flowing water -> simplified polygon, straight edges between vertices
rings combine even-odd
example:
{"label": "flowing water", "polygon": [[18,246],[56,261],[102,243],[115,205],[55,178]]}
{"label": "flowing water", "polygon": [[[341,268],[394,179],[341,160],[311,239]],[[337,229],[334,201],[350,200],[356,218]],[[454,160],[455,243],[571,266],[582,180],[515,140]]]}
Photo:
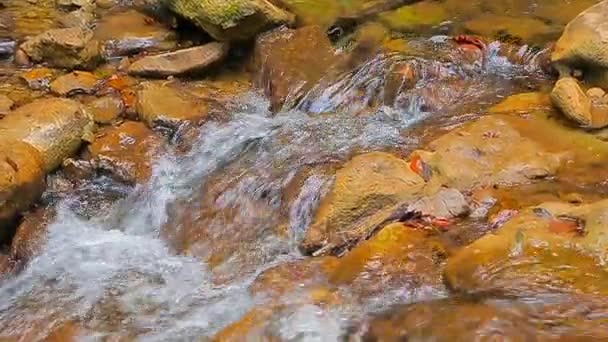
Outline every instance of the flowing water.
{"label": "flowing water", "polygon": [[[369,116],[353,116],[350,107],[330,115],[289,111],[273,115],[266,111],[267,103],[256,93],[242,95],[242,111],[234,113],[231,121],[224,124],[213,123],[203,127],[193,149],[184,156],[169,152],[156,161],[152,178],[149,183],[138,187],[104,214],[87,219],[77,213],[84,197],[68,196],[59,203],[57,217],[48,227],[48,239],[42,251],[19,275],[3,282],[0,291],[0,331],[9,336],[31,330],[33,340],[45,335],[46,331],[67,321],[83,321],[90,330],[86,333],[94,339],[126,331],[144,341],[187,340],[202,336],[212,336],[214,332],[237,319],[257,302],[246,289],[260,271],[279,263],[300,258],[296,246],[312,216],[319,199],[332,183],[331,175],[313,174],[307,178],[288,211],[288,239],[258,239],[248,258],[257,259],[244,274],[231,276],[230,283],[215,284],[212,275],[200,261],[192,257],[176,254],[161,237],[161,229],[175,219],[168,214],[167,206],[179,200],[196,198],[195,190],[217,172],[227,173],[237,183],[224,190],[215,205],[240,208],[239,221],[256,220],[256,213],[249,212],[242,199],[265,192],[274,213],[259,224],[270,230],[279,222],[280,191],[302,166],[345,160],[354,152],[398,147],[403,152],[419,145],[419,137],[408,135],[407,129],[439,113],[424,112],[413,104],[406,108],[386,107]],[[287,339],[298,336],[321,340],[336,340],[352,313],[326,312],[309,304],[274,322],[279,335]],[[374,64],[386,62],[374,60],[321,91],[314,89],[309,96],[311,109],[326,104],[322,111],[335,111],[353,86],[365,83],[377,88],[368,96],[375,96],[383,77],[375,73]],[[486,73],[508,86],[508,78],[523,74],[505,61],[489,58]],[[412,294],[397,290],[372,300],[369,309],[393,303],[413,301]],[[234,229],[220,219],[208,222],[219,232]],[[102,179],[87,185],[91,189],[108,188],[110,180]],[[443,292],[432,291],[417,293],[420,298],[441,297]]]}
{"label": "flowing water", "polygon": [[[499,54],[502,45],[496,41],[488,47],[488,54],[476,65],[460,65],[446,61],[429,50],[428,56],[378,55],[330,82],[320,82],[299,102],[277,114],[268,112],[268,102],[256,92],[241,94],[238,107],[227,122],[207,124],[201,128],[191,150],[186,153],[170,150],[157,158],[150,181],[131,190],[103,177],[88,181],[75,191],[52,199],[58,213],[48,227],[48,237],[40,253],[18,274],[4,279],[0,284],[0,337],[20,336],[22,341],[36,341],[69,322],[76,322],[84,328],[79,334],[83,341],[102,341],[112,337],[145,341],[188,341],[209,338],[253,308],[267,302],[267,298],[251,295],[247,288],[258,275],[270,267],[303,258],[297,248],[320,200],[332,185],[334,175],[323,167],[335,168],[355,154],[366,151],[387,150],[403,155],[421,146],[423,142],[484,113],[485,109],[509,94],[547,86],[548,80],[537,60],[545,51],[523,47],[515,53],[521,62],[516,63]],[[295,291],[267,329],[282,340],[337,341],[368,313],[384,310],[392,305],[444,298],[449,294],[443,286],[426,288],[387,288],[384,293],[330,309],[311,304],[289,306],[300,301],[300,294]],[[227,254],[211,264],[213,247],[202,238],[194,244],[187,244],[179,238],[192,233],[177,218],[196,215],[207,205],[204,217],[195,217],[217,241],[229,241]],[[399,89],[392,98],[387,92],[390,71],[408,62],[422,74],[417,84],[409,90]],[[94,194],[109,193],[119,198],[101,209],[95,206]],[[445,36],[419,40],[424,48],[441,50]],[[302,184],[288,202],[283,195],[291,181],[303,176]],[[346,287],[341,294],[346,297],[354,296]],[[285,226],[285,234],[277,234],[277,226]],[[205,196],[214,193],[211,203]]]}

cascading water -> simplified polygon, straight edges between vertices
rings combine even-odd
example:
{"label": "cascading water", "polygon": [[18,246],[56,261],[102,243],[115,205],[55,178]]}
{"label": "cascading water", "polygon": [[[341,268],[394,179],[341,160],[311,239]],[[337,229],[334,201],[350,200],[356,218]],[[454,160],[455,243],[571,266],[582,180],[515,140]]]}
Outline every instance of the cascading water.
{"label": "cascading water", "polygon": [[[330,186],[332,179],[326,175],[312,174],[307,178],[288,211],[289,237],[285,240],[275,238],[265,239],[251,252],[264,255],[240,276],[218,285],[204,263],[193,257],[177,254],[161,236],[162,227],[173,222],[166,207],[179,200],[191,200],[198,189],[216,172],[224,172],[235,180],[218,198],[215,204],[219,209],[234,207],[246,208],[242,198],[259,194],[261,188],[276,207],[284,186],[302,166],[333,161],[342,162],[355,152],[399,147],[405,151],[417,145],[418,139],[403,136],[402,131],[430,114],[423,111],[413,95],[410,109],[386,107],[364,116],[351,115],[361,107],[341,105],[354,99],[353,90],[364,89],[364,98],[377,97],[384,81],[383,69],[388,60],[374,59],[330,86],[315,88],[305,99],[307,110],[318,113],[330,111],[334,114],[308,114],[298,111],[289,111],[273,116],[265,110],[268,104],[252,94],[242,97],[242,111],[233,114],[232,120],[226,124],[211,123],[201,128],[200,137],[186,156],[170,152],[157,159],[150,183],[138,187],[124,199],[117,201],[109,212],[88,219],[78,215],[76,198],[68,198],[59,203],[57,218],[48,226],[48,237],[44,247],[22,272],[0,283],[0,337],[31,331],[28,339],[36,340],[66,321],[84,322],[87,336],[93,339],[111,336],[118,333],[145,341],[192,340],[201,336],[209,336],[240,317],[259,300],[247,292],[248,285],[256,275],[276,263],[301,257],[295,247],[310,221],[320,198]],[[334,312],[324,312],[316,306],[307,305],[273,323],[278,334],[287,340],[305,337],[334,341],[340,335],[345,315]],[[210,229],[218,233],[233,234],[238,227],[224,226],[225,222],[210,220]],[[276,209],[272,218],[260,224],[271,230],[280,215]],[[489,65],[501,70],[508,63],[491,58]],[[245,210],[237,213],[242,222],[254,217]],[[372,307],[381,307],[396,298],[383,298]],[[415,296],[426,298],[442,295],[430,292]],[[425,79],[425,87],[432,84],[433,79]],[[409,294],[398,300],[406,302]],[[106,186],[93,182],[89,186]]]}

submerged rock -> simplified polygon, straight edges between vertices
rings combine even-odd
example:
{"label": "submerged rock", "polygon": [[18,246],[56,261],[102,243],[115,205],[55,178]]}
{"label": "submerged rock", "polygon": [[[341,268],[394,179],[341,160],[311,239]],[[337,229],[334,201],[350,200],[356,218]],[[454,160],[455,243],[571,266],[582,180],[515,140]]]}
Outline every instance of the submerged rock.
{"label": "submerged rock", "polygon": [[312,288],[322,288],[328,286],[328,276],[333,273],[340,262],[336,257],[327,257],[313,258],[285,263],[267,270],[260,274],[250,286],[249,291],[254,295],[266,295],[276,300],[280,299],[284,296],[291,295],[296,292]]}
{"label": "submerged rock", "polygon": [[84,139],[90,139],[93,122],[91,118],[80,103],[68,99],[54,98],[37,100],[18,108],[13,111],[0,121],[0,131],[2,138],[11,139],[29,144],[39,152],[44,162],[44,171],[49,172],[59,166],[64,159],[76,153]]}
{"label": "submerged rock", "polygon": [[176,76],[199,72],[203,71],[215,65],[226,56],[228,46],[226,44],[213,42],[205,45],[152,56],[145,57],[136,61],[129,66],[128,72],[132,75],[158,77]]}
{"label": "submerged rock", "polygon": [[581,13],[566,26],[562,35],[555,45],[553,53],[551,57],[555,67],[559,72],[561,77],[574,76],[575,70],[583,72],[583,77],[592,84],[608,88],[608,40],[605,39],[608,34],[608,23],[604,20],[608,15],[608,1],[604,0]]}
{"label": "submerged rock", "polygon": [[98,137],[88,148],[89,155],[97,169],[110,173],[115,178],[120,181],[133,184],[140,184],[144,183],[151,177],[153,158],[159,154],[163,145],[160,137],[142,123],[138,122],[127,121],[119,126],[113,127],[107,127],[100,130]]}
{"label": "submerged rock", "polygon": [[489,110],[489,112],[495,114],[515,114],[528,113],[539,110],[551,109],[551,102],[550,97],[547,93],[533,92],[530,93],[522,93],[509,96],[501,102],[493,106]]}
{"label": "submerged rock", "polygon": [[603,264],[607,257],[608,233],[608,201],[601,201],[591,204],[578,206],[561,203],[547,203],[525,210],[507,222],[497,231],[481,238],[449,258],[445,273],[448,284],[454,289],[471,293],[475,292],[500,293],[523,297],[541,294],[567,293],[606,296],[608,292],[608,274]]}
{"label": "submerged rock", "polygon": [[348,287],[360,300],[375,298],[380,295],[397,290],[413,294],[419,291],[428,291],[433,288],[438,292],[443,289],[442,276],[442,265],[447,256],[447,252],[442,242],[431,233],[399,223],[395,223],[382,228],[378,233],[368,240],[361,243],[341,258],[329,277],[331,285]]}
{"label": "submerged rock", "polygon": [[283,24],[290,24],[294,22],[293,15],[277,7],[267,0],[170,0],[166,3],[174,12],[193,23],[204,30],[217,40],[245,40],[251,38],[261,31]]}
{"label": "submerged rock", "polygon": [[95,29],[94,34],[95,39],[103,42],[104,54],[109,57],[125,56],[137,53],[143,51],[162,51],[174,49],[177,45],[175,33],[171,30],[157,22],[154,18],[145,15],[134,10],[127,11],[106,16],[102,19]]}
{"label": "submerged rock", "polygon": [[254,54],[256,75],[255,85],[264,90],[265,94],[270,100],[272,110],[277,111],[284,107],[293,107],[310,89],[331,72],[332,68],[339,60],[326,34],[320,27],[311,26],[295,30],[284,28],[280,28],[266,33],[257,37]]}
{"label": "submerged rock", "polygon": [[497,340],[520,341],[528,341],[537,340],[537,332],[533,324],[522,318],[520,314],[514,310],[480,302],[467,302],[454,299],[445,299],[397,307],[365,321],[364,330],[360,332],[364,340],[377,341],[426,340],[441,341],[492,341]]}
{"label": "submerged rock", "polygon": [[66,28],[62,29],[53,29],[29,39],[19,47],[33,62],[44,62],[54,67],[72,69],[76,68],[93,69],[101,59],[101,49],[98,41],[93,39],[93,33],[87,29],[79,28]]}

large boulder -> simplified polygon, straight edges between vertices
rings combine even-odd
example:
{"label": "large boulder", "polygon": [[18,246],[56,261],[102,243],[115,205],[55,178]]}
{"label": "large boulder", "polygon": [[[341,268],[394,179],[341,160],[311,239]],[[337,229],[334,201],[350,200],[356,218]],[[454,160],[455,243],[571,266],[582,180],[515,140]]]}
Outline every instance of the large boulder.
{"label": "large boulder", "polygon": [[72,100],[59,98],[51,98],[37,100],[16,109],[0,121],[0,136],[4,139],[19,141],[29,144],[39,152],[44,163],[44,170],[48,172],[52,171],[66,159],[78,151],[83,139],[90,140],[93,126],[93,121],[89,114],[80,103]]}
{"label": "large boulder", "polygon": [[263,89],[266,96],[270,99],[272,111],[277,111],[284,107],[293,107],[314,86],[325,76],[329,74],[338,60],[337,54],[325,33],[320,27],[310,26],[294,30],[285,28],[281,28],[271,31],[259,36],[256,41],[254,59],[256,74],[255,82],[258,87]]}
{"label": "large boulder", "polygon": [[582,71],[586,80],[599,86],[608,87],[608,41],[605,36],[608,35],[608,23],[605,19],[608,15],[608,1],[604,0],[581,13],[566,26],[562,35],[555,45],[553,53],[551,57],[555,67],[559,72],[561,76],[572,76],[574,70]]}
{"label": "large boulder", "polygon": [[438,188],[442,186],[452,187],[464,191],[480,186],[505,185],[512,185],[531,182],[537,179],[549,177],[556,174],[565,157],[561,154],[549,151],[545,146],[529,136],[520,127],[524,125],[532,125],[526,119],[513,116],[492,115],[484,117],[459,129],[453,131],[433,141],[425,148],[429,151],[418,151],[414,152],[432,172],[431,182]]}
{"label": "large boulder", "polygon": [[403,160],[386,153],[372,152],[355,157],[336,172],[335,183],[330,193],[323,199],[311,225],[307,229],[305,237],[301,244],[302,249],[310,254],[322,248],[339,248],[364,238],[371,233],[374,226],[370,221],[376,222],[373,218],[381,209],[389,208],[399,203],[420,197],[425,183],[424,179],[410,168],[409,164]]}
{"label": "large boulder", "polygon": [[45,188],[45,166],[41,153],[29,144],[19,141],[7,139],[2,136],[0,139],[0,241],[5,242],[10,235],[8,228],[12,225],[17,214],[25,210],[42,195]]}
{"label": "large boulder", "polygon": [[260,32],[273,26],[293,23],[295,19],[293,15],[275,6],[267,0],[169,0],[168,5],[174,12],[188,20],[204,30],[217,40],[246,40]]}
{"label": "large boulder", "polygon": [[33,37],[24,42],[19,48],[34,62],[44,62],[54,67],[72,69],[76,68],[93,69],[101,61],[101,51],[99,42],[93,39],[93,33],[86,29],[75,27],[74,28],[54,29]]}
{"label": "large boulder", "polygon": [[507,222],[494,233],[485,236],[466,247],[448,259],[445,275],[448,284],[456,290],[471,293],[498,293],[523,297],[544,294],[555,294],[560,293],[581,295],[606,296],[608,292],[608,271],[603,263],[608,256],[608,201],[604,200],[591,204],[578,206],[556,202],[544,204],[524,210]]}

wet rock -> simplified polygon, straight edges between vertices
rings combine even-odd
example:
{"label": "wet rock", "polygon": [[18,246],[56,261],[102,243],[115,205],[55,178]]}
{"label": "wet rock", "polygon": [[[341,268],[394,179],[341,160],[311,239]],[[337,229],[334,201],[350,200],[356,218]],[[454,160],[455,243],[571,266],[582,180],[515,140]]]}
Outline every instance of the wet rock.
{"label": "wet rock", "polygon": [[37,100],[14,110],[0,121],[0,130],[2,137],[30,144],[39,152],[44,162],[44,171],[49,172],[59,166],[64,159],[74,154],[79,148],[84,138],[89,140],[91,132],[93,121],[80,103],[67,99],[52,98]]}
{"label": "wet rock", "polygon": [[553,105],[557,108],[568,118],[572,120],[581,126],[587,128],[602,128],[608,126],[608,99],[604,100],[601,98],[590,98],[584,91],[579,84],[577,80],[571,77],[564,77],[557,81],[551,93],[551,98]]}
{"label": "wet rock", "polygon": [[591,204],[578,206],[561,203],[547,203],[525,210],[507,222],[497,232],[485,236],[466,247],[449,259],[445,273],[446,279],[450,286],[459,291],[503,293],[516,296],[528,296],[546,293],[573,293],[605,296],[608,291],[608,276],[602,264],[606,257],[608,205],[608,201],[602,201]]}
{"label": "wet rock", "polygon": [[475,16],[475,18],[464,23],[465,29],[470,33],[476,34],[483,37],[500,38],[508,37],[510,41],[521,43],[526,43],[538,41],[542,41],[548,37],[552,32],[551,28],[544,22],[536,18],[495,14],[489,13]]}
{"label": "wet rock", "polygon": [[108,95],[94,100],[87,104],[89,110],[95,122],[101,124],[109,124],[116,120],[121,116],[124,111],[124,105],[121,99],[112,95]]}
{"label": "wet rock", "polygon": [[561,77],[574,76],[575,70],[584,71],[583,75],[588,82],[606,88],[608,87],[608,43],[605,38],[608,33],[608,26],[604,19],[608,14],[608,1],[601,1],[601,2],[589,8],[580,14],[567,25],[562,35],[556,43],[551,58],[555,67],[559,72]]}
{"label": "wet rock", "polygon": [[[338,57],[324,31],[314,25],[295,30],[280,28],[266,33],[257,37],[254,55],[256,75],[256,85],[264,90],[265,94],[270,100],[272,110],[277,111],[284,107],[292,107],[315,85],[325,76],[329,74],[332,68],[338,61]],[[310,49],[310,45],[316,48]]]}
{"label": "wet rock", "polygon": [[276,309],[273,307],[263,307],[265,308],[253,309],[251,310],[241,317],[241,319],[229,325],[217,333],[210,341],[219,342],[237,341],[246,336],[253,338],[263,333],[264,324],[271,318]]}
{"label": "wet rock", "polygon": [[66,28],[62,29],[53,29],[29,39],[19,47],[33,62],[44,62],[54,67],[72,69],[76,68],[93,69],[101,59],[99,42],[93,39],[93,32],[80,28]]}
{"label": "wet rock", "polygon": [[365,323],[366,327],[362,333],[364,340],[383,341],[419,340],[450,341],[491,341],[495,340],[524,341],[537,340],[537,332],[533,325],[512,309],[505,308],[485,303],[460,301],[456,299],[445,299],[397,307],[371,319]]}
{"label": "wet rock", "polygon": [[75,71],[59,77],[50,84],[51,91],[56,94],[62,96],[71,96],[77,94],[92,94],[96,92],[101,82],[94,74],[88,72],[78,71]]}
{"label": "wet rock", "polygon": [[227,52],[227,45],[222,43],[210,43],[205,45],[176,51],[168,53],[152,56],[148,56],[136,61],[129,66],[128,73],[132,75],[158,77],[176,76],[194,73],[203,71],[215,65],[225,57]]}
{"label": "wet rock", "polygon": [[411,204],[407,210],[420,212],[427,215],[431,215],[435,217],[444,218],[453,218],[462,216],[470,211],[469,205],[466,199],[462,193],[455,189],[441,189],[435,194],[421,198],[421,199]]}
{"label": "wet rock", "polygon": [[46,68],[37,68],[23,73],[18,76],[23,79],[30,89],[35,90],[40,90],[48,88],[50,85],[51,81],[55,79],[59,74],[57,70]]}
{"label": "wet rock", "polygon": [[66,9],[79,8],[92,8],[94,5],[95,0],[56,0],[57,6],[62,7]]}
{"label": "wet rock", "polygon": [[148,82],[141,85],[140,89],[137,93],[137,100],[136,107],[139,118],[151,127],[162,127],[175,129],[183,123],[188,123],[197,124],[206,120],[208,112],[206,104],[200,99],[188,92],[181,89],[180,84],[169,84],[158,82]]}
{"label": "wet rock", "polygon": [[537,92],[532,92],[530,93],[522,93],[509,96],[506,99],[490,108],[488,112],[495,114],[499,113],[508,114],[514,114],[529,113],[533,111],[547,109],[551,108],[551,101],[548,94]]}
{"label": "wet rock", "polygon": [[138,122],[127,121],[119,126],[113,127],[107,127],[100,130],[97,139],[87,147],[91,159],[99,169],[109,173],[118,180],[126,183],[139,184],[146,182],[150,178],[151,173],[153,158],[160,153],[162,146],[162,139],[142,123]]}
{"label": "wet rock", "polygon": [[336,172],[335,183],[330,193],[322,200],[311,225],[307,229],[305,237],[301,244],[301,248],[308,253],[313,253],[322,248],[337,248],[365,238],[373,232],[377,220],[374,216],[382,209],[389,208],[399,203],[419,197],[425,184],[424,179],[412,170],[405,161],[386,153],[373,152],[357,156],[350,161],[341,169]]}
{"label": "wet rock", "polygon": [[329,0],[309,0],[305,1],[295,0],[270,0],[280,6],[295,14],[299,26],[317,25],[323,28],[327,28],[334,24],[339,25],[345,23],[360,22],[364,22],[383,12],[394,10],[400,7],[418,1],[402,0],[385,0],[381,1],[371,0],[355,0],[342,2]]}
{"label": "wet rock", "polygon": [[15,53],[16,45],[15,41],[10,39],[0,39],[0,56],[4,56],[11,55]]}
{"label": "wet rock", "polygon": [[395,10],[383,14],[379,16],[380,20],[393,30],[408,32],[411,32],[423,28],[428,28],[440,24],[448,19],[448,12],[443,3],[424,1],[415,4],[401,7]]}
{"label": "wet rock", "polygon": [[170,0],[167,5],[176,13],[204,30],[217,40],[245,40],[253,37],[258,33],[274,26],[294,23],[293,15],[277,7],[267,0],[218,0],[201,2],[197,0]]}
{"label": "wet rock", "polygon": [[14,103],[8,96],[4,95],[0,95],[0,118],[4,115],[8,113],[11,109],[13,107]]}
{"label": "wet rock", "polygon": [[72,27],[90,29],[95,18],[94,14],[88,10],[80,9],[78,10],[72,11],[61,16],[58,20],[58,26],[64,28],[70,28]]}
{"label": "wet rock", "polygon": [[25,210],[41,196],[45,186],[45,168],[44,161],[40,152],[30,145],[24,142],[13,140],[8,137],[2,136],[0,139],[0,241],[6,241],[10,236],[11,232],[8,228],[12,225],[17,214]]}
{"label": "wet rock", "polygon": [[17,228],[16,233],[11,243],[10,254],[10,259],[20,265],[27,263],[39,253],[45,241],[46,237],[48,224],[54,219],[56,213],[52,208],[40,207],[29,213],[25,214],[23,219]]}
{"label": "wet rock", "polygon": [[157,22],[154,18],[147,16],[134,10],[128,10],[128,11],[106,16],[99,22],[95,30],[94,37],[103,43],[104,49],[104,53],[107,57],[128,56],[143,51],[150,51],[148,52],[171,50],[177,46],[175,33],[166,27]]}
{"label": "wet rock", "polygon": [[549,152],[545,147],[521,132],[518,124],[525,125],[526,119],[513,116],[493,115],[484,117],[459,129],[451,132],[430,143],[428,149],[433,152],[421,151],[414,152],[432,171],[432,175],[430,188],[445,186],[458,189],[462,191],[480,186],[505,185],[512,185],[530,182],[537,179],[554,176],[564,159],[562,154]]}
{"label": "wet rock", "polygon": [[267,270],[260,274],[250,286],[249,291],[254,295],[259,295],[264,294],[276,299],[281,297],[301,290],[307,288],[327,286],[328,283],[327,278],[335,269],[339,263],[338,259],[332,256],[328,257],[313,258],[297,261],[285,263]]}
{"label": "wet rock", "polygon": [[357,295],[360,300],[370,299],[379,295],[391,293],[391,291],[399,291],[411,294],[422,291],[433,289],[438,292],[443,289],[442,280],[442,264],[447,256],[446,249],[438,238],[427,232],[399,223],[394,223],[383,228],[370,239],[361,243],[341,258],[333,273],[329,277],[331,283],[337,286],[346,286]]}

